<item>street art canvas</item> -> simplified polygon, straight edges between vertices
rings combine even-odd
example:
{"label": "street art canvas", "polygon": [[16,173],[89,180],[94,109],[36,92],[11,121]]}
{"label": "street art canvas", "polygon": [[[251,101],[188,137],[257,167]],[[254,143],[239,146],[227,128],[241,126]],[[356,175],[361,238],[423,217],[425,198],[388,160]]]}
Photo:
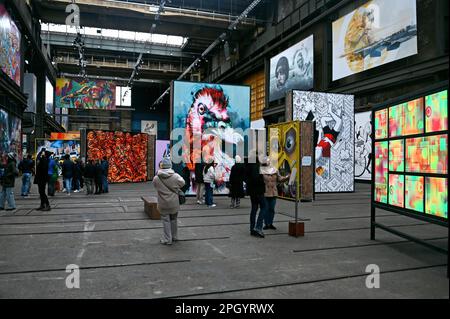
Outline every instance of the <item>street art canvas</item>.
{"label": "street art canvas", "polygon": [[412,135],[416,134],[420,134],[424,132],[424,124],[423,113],[424,109],[423,98],[419,98],[408,102],[393,106],[389,108],[389,136],[390,138],[394,137]]}
{"label": "street art canvas", "polygon": [[418,54],[417,36],[416,0],[372,0],[332,23],[333,50],[333,81],[367,70],[413,55]]}
{"label": "street art canvas", "polygon": [[405,189],[405,208],[413,210],[419,212],[423,213],[424,209],[424,176],[406,176]]}
{"label": "street art canvas", "polygon": [[447,219],[448,217],[448,179],[444,178],[440,178],[426,177],[426,214],[432,215],[440,217]]}
{"label": "street art canvas", "polygon": [[63,160],[65,155],[69,155],[71,159],[76,159],[80,157],[80,140],[56,140],[36,139],[36,155],[40,153],[44,147],[46,151],[54,152],[54,158],[57,160]]}
{"label": "street art canvas", "polygon": [[147,163],[148,141],[148,135],[144,133],[132,133],[105,131],[88,131],[87,136],[87,157],[94,160],[101,159],[106,156],[109,163],[108,181],[112,183],[137,182],[142,182],[147,181]]}
{"label": "street art canvas", "polygon": [[383,203],[387,203],[387,193],[388,171],[388,144],[387,140],[382,142],[375,142],[375,173],[374,177],[375,189],[374,200]]}
{"label": "street art canvas", "polygon": [[390,174],[389,177],[389,204],[394,206],[403,207],[404,205],[404,175]]}
{"label": "street art canvas", "polygon": [[107,110],[112,110],[116,109],[116,84],[110,81],[74,79],[58,78],[56,82],[55,99],[57,109],[58,108],[94,109]]}
{"label": "street art canvas", "polygon": [[[171,111],[172,125],[172,130],[180,129],[181,135],[176,134],[171,143],[176,144],[182,141],[183,145],[182,153],[175,154],[182,157],[182,161],[175,162],[173,157],[175,171],[185,174],[189,172],[191,184],[186,194],[195,194],[195,163],[200,162],[203,156],[204,163],[212,159],[217,163],[216,172],[216,180],[214,185],[216,194],[228,194],[226,183],[229,179],[231,168],[234,164],[234,158],[223,149],[232,148],[234,153],[239,147],[244,147],[246,141],[244,133],[250,126],[250,87],[242,86],[174,81],[171,90],[172,107]],[[194,147],[194,141],[197,146],[197,140],[199,147]],[[201,140],[196,138],[201,135]]]}
{"label": "street art canvas", "polygon": [[354,120],[354,95],[333,94],[301,91],[293,91],[293,120],[308,120],[315,121],[316,125],[315,140],[315,192],[349,192],[354,191],[354,149],[355,145]]}
{"label": "street art canvas", "polygon": [[155,173],[158,171],[160,162],[161,162],[164,157],[170,157],[170,141],[168,140],[156,140],[156,145],[155,164]]}
{"label": "street art canvas", "polygon": [[355,113],[355,179],[360,180],[371,180],[372,147],[372,134],[371,113],[369,110],[368,112]]}
{"label": "street art canvas", "polygon": [[448,130],[448,105],[447,96],[448,90],[442,91],[425,97],[425,107],[426,119],[425,117],[426,125],[426,132],[436,132],[441,131]]}
{"label": "street art canvas", "polygon": [[406,171],[414,173],[423,173],[446,174],[448,173],[448,134],[441,135],[436,135],[425,137],[406,139]]}
{"label": "street art canvas", "polygon": [[402,172],[404,171],[404,140],[400,139],[401,140],[395,140],[389,141],[389,171]]}
{"label": "street art canvas", "polygon": [[374,117],[375,115],[375,129],[374,127],[375,133],[375,139],[380,139],[387,138],[387,129],[388,113],[388,109],[381,109],[383,110],[376,111]]}
{"label": "street art canvas", "polygon": [[4,5],[0,4],[0,69],[19,86],[21,85],[21,34],[17,26],[7,11]]}
{"label": "street art canvas", "polygon": [[10,114],[4,110],[0,109],[0,159],[3,159],[9,152],[13,152],[18,160],[22,159],[22,124],[21,119],[17,117]]}
{"label": "street art canvas", "polygon": [[277,100],[285,97],[286,93],[290,90],[294,89],[301,90],[308,90],[313,88],[314,51],[314,47],[313,35],[312,35],[270,59],[269,101]]}

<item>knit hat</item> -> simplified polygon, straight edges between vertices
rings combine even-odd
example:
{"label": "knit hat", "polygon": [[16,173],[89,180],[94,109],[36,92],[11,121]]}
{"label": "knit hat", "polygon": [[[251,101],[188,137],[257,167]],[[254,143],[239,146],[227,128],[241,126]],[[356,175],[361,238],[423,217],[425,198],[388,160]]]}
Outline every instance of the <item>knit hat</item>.
{"label": "knit hat", "polygon": [[171,169],[172,167],[172,163],[170,158],[166,157],[164,158],[163,159],[161,163],[161,168],[164,169]]}

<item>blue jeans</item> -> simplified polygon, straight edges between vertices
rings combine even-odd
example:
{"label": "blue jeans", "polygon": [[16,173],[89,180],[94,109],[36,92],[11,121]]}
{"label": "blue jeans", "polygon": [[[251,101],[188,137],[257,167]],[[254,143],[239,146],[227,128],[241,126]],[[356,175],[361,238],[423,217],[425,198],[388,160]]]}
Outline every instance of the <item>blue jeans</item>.
{"label": "blue jeans", "polygon": [[14,188],[12,187],[4,187],[3,185],[2,190],[2,191],[0,194],[0,208],[4,209],[5,207],[5,199],[8,203],[8,205],[10,209],[14,209],[16,208],[13,191]]}
{"label": "blue jeans", "polygon": [[264,215],[264,222],[266,226],[274,224],[273,223],[275,213],[276,199],[276,197],[265,197],[266,206],[266,210]]}
{"label": "blue jeans", "polygon": [[[266,209],[266,207],[265,209],[266,203],[264,199],[264,195],[250,195],[251,203],[250,225],[250,231],[254,231],[255,230],[261,232],[262,232],[264,217]],[[260,211],[257,219],[256,220],[256,215],[259,207]]]}
{"label": "blue jeans", "polygon": [[205,204],[209,206],[213,204],[213,190],[211,186],[211,183],[205,183]]}
{"label": "blue jeans", "polygon": [[70,194],[72,187],[72,178],[64,178],[64,183],[67,193]]}
{"label": "blue jeans", "polygon": [[48,180],[49,181],[48,184],[48,195],[50,196],[54,196],[55,194],[55,181],[52,180],[52,176],[50,174]]}
{"label": "blue jeans", "polygon": [[105,191],[105,193],[109,191],[108,188],[108,180],[107,176],[103,175],[102,177],[103,191],[104,193]]}
{"label": "blue jeans", "polygon": [[21,194],[22,196],[27,195],[28,195],[31,187],[31,173],[23,173],[22,180],[22,185]]}

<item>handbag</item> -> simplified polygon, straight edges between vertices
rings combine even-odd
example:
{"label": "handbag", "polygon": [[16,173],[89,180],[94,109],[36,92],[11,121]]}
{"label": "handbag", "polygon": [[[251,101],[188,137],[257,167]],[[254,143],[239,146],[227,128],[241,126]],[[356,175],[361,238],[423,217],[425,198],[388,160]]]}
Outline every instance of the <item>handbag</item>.
{"label": "handbag", "polygon": [[[185,204],[186,200],[186,197],[183,191],[179,190],[178,192],[179,204],[181,205]],[[173,189],[169,187],[164,183],[162,179],[159,180],[164,184],[165,187],[174,193],[178,193],[173,190]]]}

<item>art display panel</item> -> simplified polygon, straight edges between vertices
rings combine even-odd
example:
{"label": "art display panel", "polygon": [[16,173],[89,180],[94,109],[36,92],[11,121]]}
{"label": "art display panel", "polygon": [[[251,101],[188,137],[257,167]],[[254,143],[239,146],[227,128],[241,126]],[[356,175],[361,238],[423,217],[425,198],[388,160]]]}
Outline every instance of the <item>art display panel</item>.
{"label": "art display panel", "polygon": [[448,174],[448,134],[444,134],[442,135],[437,135],[425,137],[406,139],[406,171],[414,173],[423,173]]}
{"label": "art display panel", "polygon": [[22,160],[22,123],[21,119],[15,116],[10,114],[6,111],[0,108],[0,159],[3,159],[9,152],[13,152],[16,156],[18,160]]}
{"label": "art display panel", "polygon": [[65,155],[69,155],[72,160],[77,159],[81,157],[81,148],[79,139],[75,140],[70,140],[36,139],[36,155],[40,153],[44,147],[46,151],[53,152],[55,160],[64,160]]}
{"label": "art display panel", "polygon": [[448,179],[444,178],[438,178],[426,177],[426,214],[432,215],[447,219],[448,217]]}
{"label": "art display panel", "polygon": [[448,130],[448,106],[447,95],[449,91],[445,90],[431,95],[426,96],[425,101],[425,106],[426,116],[425,120],[426,124],[426,132],[434,132]]}
{"label": "art display panel", "polygon": [[389,137],[405,136],[410,135],[420,134],[424,132],[424,119],[423,121],[424,110],[423,97],[415,100],[400,104],[389,108]]}
{"label": "art display panel", "polygon": [[20,87],[21,83],[21,34],[17,26],[6,9],[5,4],[0,4],[0,65],[1,71],[5,73],[10,78]]}
{"label": "art display panel", "polygon": [[354,96],[350,95],[335,94],[301,91],[293,91],[293,120],[298,120],[302,121],[307,120],[315,121],[316,128],[315,137],[315,192],[350,192],[354,191],[354,165],[355,131],[354,122]]}
{"label": "art display panel", "polygon": [[387,192],[388,170],[388,141],[382,142],[375,142],[375,176],[374,180],[375,184],[375,201],[383,203],[387,203]]}
{"label": "art display panel", "polygon": [[[171,143],[183,142],[183,152],[177,155],[183,156],[183,163],[173,165],[177,172],[182,172],[185,167],[189,170],[191,186],[186,194],[195,194],[195,163],[201,162],[202,156],[204,161],[214,160],[217,164],[216,171],[216,178],[214,192],[218,194],[228,194],[226,183],[229,179],[231,168],[234,164],[234,157],[226,153],[222,147],[222,141],[225,147],[231,147],[234,151],[245,144],[244,132],[250,128],[250,87],[242,86],[174,81],[171,90],[172,105],[171,114],[173,130],[181,129],[184,133]],[[194,139],[201,135],[200,148],[194,148]]]}
{"label": "art display panel", "polygon": [[405,183],[405,208],[413,210],[419,212],[424,213],[424,176],[411,176],[407,175]]}
{"label": "art display panel", "polygon": [[405,168],[404,161],[404,140],[391,140],[393,141],[389,141],[389,171],[402,172],[404,171],[404,166]]}
{"label": "art display panel", "polygon": [[277,100],[285,97],[287,92],[294,89],[301,90],[308,90],[313,88],[314,56],[314,44],[313,35],[312,35],[270,59],[269,82],[269,102]]}
{"label": "art display panel", "polygon": [[373,0],[367,2],[362,6],[342,17],[332,23],[333,59],[333,81],[396,61],[418,53],[417,34],[416,0]]}
{"label": "art display panel", "polygon": [[56,107],[59,108],[94,109],[103,110],[116,110],[116,85],[114,82],[98,80],[71,79],[59,78],[56,81],[55,97]]}
{"label": "art display panel", "polygon": [[170,157],[170,141],[168,140],[156,140],[156,144],[155,161],[155,175],[159,169],[159,165],[164,157]]}
{"label": "art display panel", "polygon": [[101,159],[106,155],[109,165],[108,181],[112,183],[137,182],[142,182],[147,181],[147,163],[148,141],[148,135],[141,133],[132,133],[105,131],[88,131],[87,136],[87,157],[94,160]]}
{"label": "art display panel", "polygon": [[389,204],[394,206],[403,207],[404,205],[404,175],[389,174]]}
{"label": "art display panel", "polygon": [[375,112],[375,137],[376,139],[380,139],[387,138],[387,130],[388,124],[387,126],[388,116],[388,109],[384,109]]}
{"label": "art display panel", "polygon": [[355,116],[355,179],[360,180],[371,180],[371,170],[372,172],[371,164],[373,154],[372,153],[372,132],[371,113],[369,110],[368,112],[356,113]]}

